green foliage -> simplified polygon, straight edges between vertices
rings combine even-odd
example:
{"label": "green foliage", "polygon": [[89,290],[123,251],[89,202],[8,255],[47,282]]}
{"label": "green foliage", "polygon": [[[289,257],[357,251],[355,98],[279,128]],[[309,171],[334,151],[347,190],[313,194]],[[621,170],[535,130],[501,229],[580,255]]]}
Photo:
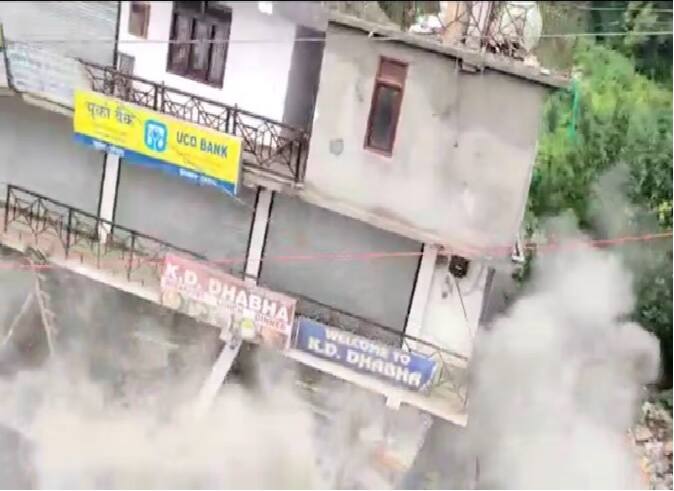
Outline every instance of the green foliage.
{"label": "green foliage", "polygon": [[[592,44],[585,43],[578,48],[576,61],[580,80],[577,84],[580,92],[579,112],[575,130],[576,137],[573,141],[569,138],[568,129],[572,121],[572,92],[560,92],[549,99],[545,112],[543,133],[540,140],[538,161],[534,173],[530,201],[530,212],[539,217],[568,208],[574,209],[582,224],[587,225],[588,191],[599,175],[618,162],[624,162],[630,165],[632,176],[632,198],[637,198],[651,210],[665,211],[671,207],[672,183],[671,179],[672,139],[672,94],[636,73],[630,61],[613,50]],[[671,225],[671,213],[661,213],[664,226]]]}
{"label": "green foliage", "polygon": [[671,389],[657,393],[654,398],[654,402],[660,405],[666,409],[671,413],[673,408],[672,391]]}
{"label": "green foliage", "polygon": [[672,80],[672,36],[645,36],[634,34],[626,36],[601,36],[601,33],[616,32],[672,32],[672,1],[594,1],[590,4],[595,10],[591,10],[591,31],[599,33],[598,41],[630,58],[634,63],[637,71],[652,79],[670,85]]}
{"label": "green foliage", "polygon": [[[595,235],[600,234],[593,217],[591,206],[596,197],[594,188],[600,176],[618,164],[624,164],[628,170],[624,190],[631,203],[644,212],[635,215],[628,207],[612,212],[623,213],[628,230],[638,230],[649,221],[662,230],[670,230],[672,226],[672,92],[637,72],[630,58],[606,46],[584,42],[576,46],[577,88],[580,92],[576,122],[573,118],[573,93],[562,91],[551,96],[546,106],[537,162],[533,176],[528,205],[526,222],[529,233],[535,230],[541,217],[557,215],[569,209],[574,211],[582,228]],[[634,317],[661,339],[666,384],[671,387],[672,354],[672,264],[671,241],[665,238],[670,246],[664,250],[661,246],[641,246],[642,258],[636,266],[638,303]],[[575,124],[574,132],[569,132],[570,124]]]}

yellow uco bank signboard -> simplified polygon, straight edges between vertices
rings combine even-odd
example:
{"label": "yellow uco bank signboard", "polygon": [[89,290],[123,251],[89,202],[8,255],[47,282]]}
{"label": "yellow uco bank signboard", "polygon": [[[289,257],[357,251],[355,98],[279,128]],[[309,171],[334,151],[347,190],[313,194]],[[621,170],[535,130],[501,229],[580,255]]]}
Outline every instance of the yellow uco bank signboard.
{"label": "yellow uco bank signboard", "polygon": [[75,95],[74,131],[76,140],[91,147],[121,156],[126,161],[160,169],[204,185],[215,186],[235,195],[239,187],[241,172],[241,139],[237,137],[198,126],[97,93],[77,90]]}

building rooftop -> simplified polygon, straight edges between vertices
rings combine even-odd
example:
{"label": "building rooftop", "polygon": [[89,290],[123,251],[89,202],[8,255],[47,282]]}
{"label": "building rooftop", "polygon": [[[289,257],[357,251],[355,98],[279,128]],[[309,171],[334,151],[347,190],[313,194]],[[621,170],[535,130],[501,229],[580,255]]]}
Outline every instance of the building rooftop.
{"label": "building rooftop", "polygon": [[456,59],[478,69],[490,69],[521,78],[550,87],[559,88],[566,88],[570,83],[570,78],[562,75],[553,73],[549,70],[539,66],[531,66],[522,61],[491,53],[483,52],[457,45],[446,44],[434,38],[400,31],[393,29],[349,15],[334,11],[330,11],[328,22],[361,31],[371,36],[379,36],[416,48],[430,51]]}

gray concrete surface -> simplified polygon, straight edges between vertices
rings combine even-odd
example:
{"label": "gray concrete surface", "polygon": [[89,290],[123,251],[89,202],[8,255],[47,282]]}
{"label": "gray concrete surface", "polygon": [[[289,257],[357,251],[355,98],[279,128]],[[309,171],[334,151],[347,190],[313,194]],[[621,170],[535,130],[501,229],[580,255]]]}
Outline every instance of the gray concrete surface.
{"label": "gray concrete surface", "polygon": [[389,233],[321,208],[304,203],[298,199],[276,194],[273,203],[265,253],[270,259],[262,264],[261,283],[276,289],[303,295],[320,302],[402,331],[411,298],[419,257],[356,258],[352,260],[330,257],[307,260],[274,260],[279,256],[294,256],[345,253],[396,252],[421,251],[421,244],[406,238]]}
{"label": "gray concrete surface", "polygon": [[103,168],[103,153],[85,147],[73,141],[72,120],[65,116],[38,108],[25,102],[18,97],[0,97],[0,181],[4,184],[9,183],[22,186],[91,213],[97,213]]}
{"label": "gray concrete surface", "polygon": [[224,268],[239,274],[244,268],[249,234],[252,223],[255,201],[255,191],[242,187],[238,198],[233,198],[218,189],[200,186],[178,177],[122,161],[120,169],[120,180],[115,222],[189,250],[205,255],[211,259],[238,258],[242,260]]}
{"label": "gray concrete surface", "polygon": [[[464,244],[488,246],[513,244],[519,226],[535,156],[539,121],[546,89],[542,85],[491,70],[475,73],[462,72],[456,59],[393,42],[376,42],[357,35],[360,31],[330,24],[323,62],[303,198],[383,228],[409,236],[453,246]],[[380,55],[409,63],[393,154],[386,157],[363,148],[373,89]]]}

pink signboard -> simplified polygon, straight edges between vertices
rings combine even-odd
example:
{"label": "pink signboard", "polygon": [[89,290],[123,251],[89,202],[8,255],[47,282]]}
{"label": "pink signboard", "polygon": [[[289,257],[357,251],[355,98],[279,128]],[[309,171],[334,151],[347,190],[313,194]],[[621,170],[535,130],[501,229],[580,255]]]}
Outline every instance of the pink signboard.
{"label": "pink signboard", "polygon": [[244,340],[274,347],[278,349],[285,349],[289,347],[294,323],[296,300],[287,296],[257,286],[249,285],[237,278],[199,262],[168,253],[165,258],[161,284],[162,304],[199,320],[241,335]]}

